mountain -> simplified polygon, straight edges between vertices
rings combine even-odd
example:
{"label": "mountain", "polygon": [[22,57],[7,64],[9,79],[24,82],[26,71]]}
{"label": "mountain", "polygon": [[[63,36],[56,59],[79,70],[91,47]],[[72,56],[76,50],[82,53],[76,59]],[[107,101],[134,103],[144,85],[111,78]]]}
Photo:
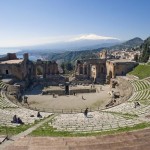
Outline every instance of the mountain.
{"label": "mountain", "polygon": [[141,51],[142,49],[142,54],[140,58],[140,61],[143,62],[147,62],[149,60],[150,54],[150,37],[148,37],[145,41],[144,39],[144,43],[140,46]]}
{"label": "mountain", "polygon": [[82,58],[86,59],[93,58],[98,58],[98,57],[97,53],[101,51],[103,48],[98,48],[100,49],[91,50],[75,51],[67,51],[63,53],[49,53],[47,58],[50,60],[60,60],[66,62],[74,62],[78,59],[84,59]]}
{"label": "mountain", "polygon": [[[104,44],[100,44],[93,46],[87,46],[83,47],[83,50],[81,50],[82,48],[75,50],[72,48],[68,48],[68,50],[63,49],[63,47],[62,45],[62,49],[45,49],[41,47],[41,49],[31,50],[25,50],[21,52],[17,53],[21,55],[25,52],[27,52],[31,55],[29,56],[37,56],[39,58],[43,58],[48,60],[52,60],[69,62],[73,62],[78,59],[85,58],[96,58],[98,57],[97,54],[99,52],[103,49],[107,49],[109,50],[117,48],[121,50],[122,48],[126,48],[138,46],[142,43],[143,43],[143,40],[139,38],[135,38],[130,40],[129,40],[121,44],[120,44],[113,46],[107,47],[105,46],[111,44],[109,43]],[[71,46],[75,48],[75,42],[76,44],[81,42],[82,43],[87,42],[87,40],[79,40],[81,41],[71,42],[73,44],[69,46],[71,47]],[[92,40],[88,40],[90,44],[90,42]],[[92,44],[95,40],[91,42]],[[61,46],[59,45],[58,45],[59,47]],[[81,45],[80,43],[79,45]],[[110,40],[109,41],[110,43]]]}
{"label": "mountain", "polygon": [[139,46],[144,42],[141,38],[137,37],[135,38],[134,38],[123,43],[118,45],[112,46],[108,49],[119,49],[132,48]]}
{"label": "mountain", "polygon": [[24,47],[21,49],[24,50],[24,51],[28,49],[29,50],[33,50],[31,51],[36,50],[36,51],[40,50],[41,52],[41,48],[43,50],[49,50],[49,52],[58,51],[56,52],[69,51],[67,50],[72,51],[88,50],[104,47],[109,47],[120,43],[120,41],[116,39],[100,40],[96,40],[84,39],[86,40],[81,40],[65,42],[54,43],[46,44],[36,46],[32,46]]}
{"label": "mountain", "polygon": [[[39,53],[55,52],[74,51],[87,50],[96,49],[102,47],[107,47],[115,45],[120,43],[120,40],[114,37],[104,36],[102,36],[94,34],[79,34],[81,35],[63,36],[45,37],[33,39],[28,40],[28,39],[24,42],[25,41],[21,41],[17,44],[22,45],[27,45],[27,46],[9,47],[0,47],[0,54],[6,54],[6,53],[11,51],[13,52],[23,50],[23,52],[34,53],[36,53],[36,51]],[[20,53],[21,55],[21,52]]]}
{"label": "mountain", "polygon": [[143,40],[141,38],[135,37],[137,38],[134,38],[125,42],[124,42],[121,44],[113,46],[111,46],[108,48],[104,46],[104,47],[97,48],[89,50],[88,49],[81,51],[69,51],[61,53],[49,53],[48,55],[48,59],[51,60],[59,60],[66,61],[71,62],[69,61],[73,62],[78,59],[85,58],[98,58],[97,53],[101,51],[102,49],[106,49],[110,50],[116,48],[120,49],[121,50],[123,48],[131,48],[139,46],[143,43]]}

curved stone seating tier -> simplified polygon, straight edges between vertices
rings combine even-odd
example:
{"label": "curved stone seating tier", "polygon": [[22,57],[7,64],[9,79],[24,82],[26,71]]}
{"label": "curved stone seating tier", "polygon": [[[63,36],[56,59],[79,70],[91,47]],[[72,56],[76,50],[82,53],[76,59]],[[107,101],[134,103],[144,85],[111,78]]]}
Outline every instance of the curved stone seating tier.
{"label": "curved stone seating tier", "polygon": [[[3,126],[3,125],[10,126],[16,126],[19,124],[11,123],[11,122],[13,118],[14,115],[17,115],[17,117],[20,117],[22,121],[26,124],[31,124],[35,122],[35,120],[37,120],[42,119],[37,117],[37,111],[31,110],[24,108],[10,108],[8,109],[0,109],[0,125]],[[41,112],[40,113],[42,116],[42,118],[46,117],[47,117],[53,113],[49,113]],[[32,115],[33,117],[30,116]]]}
{"label": "curved stone seating tier", "polygon": [[150,115],[150,105],[142,105],[141,103],[141,106],[135,108],[135,106],[133,102],[132,103],[128,102],[121,104],[115,107],[113,107],[109,109],[104,110],[104,112],[114,112],[123,114],[127,114],[131,115],[129,114],[133,115],[142,116]]}
{"label": "curved stone seating tier", "polygon": [[148,89],[150,89],[150,83],[146,80],[142,80],[138,81],[132,82],[132,85],[134,89],[134,91],[138,91]]}
{"label": "curved stone seating tier", "polygon": [[0,89],[3,88],[1,89],[5,89],[9,86],[7,85],[1,81],[0,82]]}
{"label": "curved stone seating tier", "polygon": [[150,77],[146,78],[144,79],[150,83]]}
{"label": "curved stone seating tier", "polygon": [[[2,89],[0,92],[0,126],[4,126],[4,125],[8,126],[12,126],[14,127],[18,125],[19,124],[11,123],[12,119],[13,121],[13,116],[16,115],[18,116],[16,117],[20,117],[22,121],[26,124],[30,124],[35,122],[35,120],[39,120],[39,118],[37,118],[37,111],[32,110],[24,108],[19,108],[19,106],[18,106],[10,101],[9,101],[5,95],[5,93]],[[43,118],[48,116],[52,114],[50,113],[46,113],[42,112],[39,114],[41,114]],[[0,83],[2,83],[1,81]],[[32,116],[34,117],[31,117]]]}
{"label": "curved stone seating tier", "polygon": [[149,103],[150,103],[150,82],[149,80],[150,78],[147,78],[145,79],[132,82],[131,83],[134,89],[134,93],[133,94],[129,99],[128,101],[140,101],[146,103],[144,102]]}
{"label": "curved stone seating tier", "polygon": [[146,116],[150,115],[150,108],[149,104],[148,106],[143,105],[139,107],[135,108],[134,107],[134,103],[132,103],[126,102],[128,103],[124,103],[115,107],[110,108],[105,110],[101,112],[96,111],[94,112],[89,112],[88,117],[85,117],[83,113],[73,114],[62,114],[56,117],[51,121],[53,122],[48,124],[51,126],[52,126],[58,130],[56,131],[65,131],[84,132],[101,131],[112,130],[117,129],[121,127],[133,126],[140,123],[145,122],[149,122],[150,120],[150,118],[146,118]]}
{"label": "curved stone seating tier", "polygon": [[135,101],[146,100],[150,101],[150,89],[148,90],[146,90],[135,92],[128,101]]}
{"label": "curved stone seating tier", "polygon": [[6,98],[0,97],[0,108],[14,108],[18,107],[18,106],[8,100],[4,99]]}
{"label": "curved stone seating tier", "polygon": [[[52,126],[58,130],[56,131],[63,131],[80,132],[85,132],[100,131],[104,131],[117,129],[121,127],[133,126],[142,122],[140,119],[143,116],[139,117],[125,117],[121,114],[117,113],[105,112],[90,112],[87,118],[83,115],[85,114],[62,114],[54,119],[53,119],[52,123],[49,123],[50,126]],[[144,121],[148,121],[150,120],[146,120]],[[111,111],[111,110],[112,109],[108,110]]]}
{"label": "curved stone seating tier", "polygon": [[97,111],[93,112],[89,112],[88,117],[85,117],[83,113],[73,114],[62,114],[59,116],[55,117],[51,123],[49,123],[49,125],[54,127],[55,128],[59,131],[68,131],[81,132],[102,131],[117,129],[121,127],[125,127],[129,126],[130,127],[140,123],[146,122],[150,122],[150,117],[146,117],[150,115],[150,107],[149,103],[147,105],[141,104],[140,105],[140,106],[135,108],[134,100],[135,101],[146,100],[149,102],[150,98],[150,85],[148,81],[146,80],[140,80],[132,81],[128,80],[134,88],[133,95],[130,97],[129,102],[126,102],[114,107],[107,109],[104,110],[100,112]]}
{"label": "curved stone seating tier", "polygon": [[[130,82],[134,88],[135,89],[133,94],[129,100],[130,102],[126,102],[114,107],[100,111],[90,112],[88,113],[88,117],[85,117],[83,113],[69,114],[61,114],[53,119],[52,122],[49,122],[49,125],[54,127],[58,131],[65,131],[84,132],[101,131],[112,130],[117,129],[121,127],[133,126],[140,123],[145,122],[149,122],[150,118],[146,117],[146,116],[150,115],[150,105],[147,105],[141,104],[140,107],[135,108],[134,101],[147,100],[149,100],[150,98],[149,82],[145,80],[137,80],[139,81],[134,81]],[[14,124],[11,123],[12,117],[15,115],[19,116],[25,124],[32,123],[37,119],[39,119],[35,116],[37,115],[37,111],[30,110],[25,108],[18,108],[14,109],[0,109],[1,119],[0,117],[1,122],[0,124],[14,125]],[[41,114],[44,115],[50,115],[50,113]],[[31,117],[29,116],[33,115],[36,117]]]}
{"label": "curved stone seating tier", "polygon": [[10,101],[10,100],[7,99],[3,91],[1,89],[0,94],[0,108],[17,108],[18,106]]}
{"label": "curved stone seating tier", "polygon": [[[18,116],[16,117],[20,117],[22,121],[26,124],[30,124],[35,122],[35,120],[39,120],[39,118],[37,118],[37,111],[32,110],[24,108],[19,108],[19,106],[18,106],[10,101],[10,99],[9,101],[5,95],[5,91],[4,93],[3,89],[6,89],[8,85],[7,85],[2,82],[0,82],[0,90],[1,88],[0,93],[0,126],[12,126],[14,127],[18,125],[19,124],[11,123],[12,119],[13,121],[13,116],[16,115]],[[42,112],[40,113],[44,119],[44,117],[47,117],[53,113],[46,113]],[[34,117],[31,117],[32,116]]]}

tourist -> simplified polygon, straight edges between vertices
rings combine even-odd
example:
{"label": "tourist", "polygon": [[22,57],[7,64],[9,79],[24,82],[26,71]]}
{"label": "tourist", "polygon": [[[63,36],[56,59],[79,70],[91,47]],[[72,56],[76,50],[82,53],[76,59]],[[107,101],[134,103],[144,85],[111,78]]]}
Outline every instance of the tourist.
{"label": "tourist", "polygon": [[39,111],[38,110],[37,116],[38,118],[42,118],[42,117]]}
{"label": "tourist", "polygon": [[24,124],[24,122],[22,122],[22,121],[18,116],[17,123],[20,124]]}
{"label": "tourist", "polygon": [[134,102],[134,108],[137,108],[135,107],[140,106],[140,103],[138,102]]}
{"label": "tourist", "polygon": [[52,96],[53,94],[53,98],[55,98],[55,94],[53,92]]}
{"label": "tourist", "polygon": [[82,100],[86,100],[83,96],[82,94]]}
{"label": "tourist", "polygon": [[27,104],[29,107],[28,99],[27,101],[28,97],[26,96],[24,96],[24,104]]}
{"label": "tourist", "polygon": [[17,116],[15,114],[13,117],[13,121],[10,121],[13,123],[17,123]]}
{"label": "tourist", "polygon": [[102,86],[100,86],[100,91],[102,91]]}
{"label": "tourist", "polygon": [[82,98],[83,100],[83,96],[82,94]]}
{"label": "tourist", "polygon": [[86,108],[84,112],[85,117],[87,117],[88,112],[88,108]]}

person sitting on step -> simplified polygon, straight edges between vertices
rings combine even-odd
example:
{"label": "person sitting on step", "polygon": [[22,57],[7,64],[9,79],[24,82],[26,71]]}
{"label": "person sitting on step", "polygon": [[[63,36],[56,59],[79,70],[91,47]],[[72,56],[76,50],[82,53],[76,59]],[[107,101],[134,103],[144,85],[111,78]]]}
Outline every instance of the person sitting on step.
{"label": "person sitting on step", "polygon": [[137,108],[135,107],[140,106],[140,103],[138,102],[134,102],[134,108]]}
{"label": "person sitting on step", "polygon": [[24,122],[22,122],[22,121],[18,116],[17,123],[20,124],[24,124]]}
{"label": "person sitting on step", "polygon": [[17,123],[17,116],[15,114],[13,117],[13,121],[10,122],[12,123]]}
{"label": "person sitting on step", "polygon": [[39,111],[38,110],[37,116],[38,118],[42,118],[42,117]]}

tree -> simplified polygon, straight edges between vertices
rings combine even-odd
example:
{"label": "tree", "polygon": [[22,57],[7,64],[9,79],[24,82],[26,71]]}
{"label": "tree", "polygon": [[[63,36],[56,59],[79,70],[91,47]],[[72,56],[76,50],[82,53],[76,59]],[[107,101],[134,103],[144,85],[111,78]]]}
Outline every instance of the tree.
{"label": "tree", "polygon": [[73,70],[73,66],[72,63],[68,62],[67,61],[65,68],[66,66],[66,70],[71,71]]}
{"label": "tree", "polygon": [[63,61],[61,65],[60,65],[63,71],[64,74],[65,72],[65,63]]}
{"label": "tree", "polygon": [[134,57],[134,59],[137,63],[139,59],[139,58],[140,57],[136,54]]}
{"label": "tree", "polygon": [[147,38],[141,46],[140,48],[142,49],[142,54],[140,58],[140,61],[143,62],[147,62],[149,58],[150,54],[150,37],[148,38]]}

